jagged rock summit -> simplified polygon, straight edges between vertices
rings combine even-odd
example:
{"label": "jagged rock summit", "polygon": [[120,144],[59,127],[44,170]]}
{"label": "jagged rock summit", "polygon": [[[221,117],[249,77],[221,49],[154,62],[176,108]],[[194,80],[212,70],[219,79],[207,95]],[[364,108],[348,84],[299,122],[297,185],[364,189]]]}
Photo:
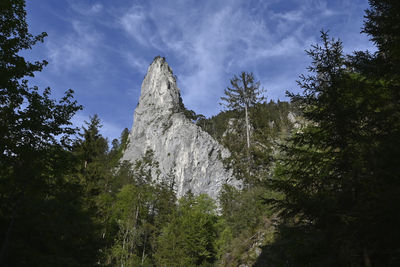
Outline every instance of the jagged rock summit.
{"label": "jagged rock summit", "polygon": [[208,134],[184,115],[180,91],[176,83],[176,79],[171,69],[163,57],[156,57],[150,66],[142,84],[139,103],[134,112],[134,123],[129,136],[129,142],[122,159],[133,163],[143,157],[148,150],[153,150],[155,160],[159,162],[159,167],[161,172],[160,179],[172,176],[174,180],[174,185],[178,198],[182,196],[189,190],[196,194],[206,193],[216,200],[222,185],[226,183],[240,188],[241,183],[233,177],[231,172],[227,171],[223,166],[222,159],[229,156],[229,151],[223,147]]}

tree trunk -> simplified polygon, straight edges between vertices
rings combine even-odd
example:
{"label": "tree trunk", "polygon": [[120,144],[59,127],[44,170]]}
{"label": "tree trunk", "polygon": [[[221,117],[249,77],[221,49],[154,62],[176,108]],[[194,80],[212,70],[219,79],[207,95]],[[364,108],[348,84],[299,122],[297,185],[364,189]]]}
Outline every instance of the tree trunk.
{"label": "tree trunk", "polygon": [[0,256],[0,264],[5,263],[6,261],[6,255],[9,241],[13,227],[14,223],[14,215],[13,215],[9,224],[8,227],[7,231],[5,235],[1,249]]}
{"label": "tree trunk", "polygon": [[249,151],[250,147],[250,129],[248,115],[248,109],[246,104],[245,109],[245,115],[246,129],[247,145],[247,151]]}
{"label": "tree trunk", "polygon": [[143,249],[141,263],[143,265],[145,257],[146,256],[145,253],[146,237],[146,234],[144,240]]}
{"label": "tree trunk", "polygon": [[139,192],[138,196],[138,200],[135,214],[134,229],[136,229],[138,219],[139,213],[140,202],[141,198],[140,200],[141,196]]}
{"label": "tree trunk", "polygon": [[367,250],[365,247],[363,250],[363,253],[364,263],[366,267],[372,267],[371,261]]}

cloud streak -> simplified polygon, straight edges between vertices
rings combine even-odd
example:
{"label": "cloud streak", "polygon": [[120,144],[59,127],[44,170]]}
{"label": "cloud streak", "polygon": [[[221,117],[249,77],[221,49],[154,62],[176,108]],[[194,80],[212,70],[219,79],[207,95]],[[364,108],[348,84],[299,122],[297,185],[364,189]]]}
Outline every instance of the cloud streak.
{"label": "cloud streak", "polygon": [[36,32],[48,31],[49,36],[41,53],[51,64],[39,77],[48,85],[56,89],[74,88],[80,104],[84,105],[86,114],[99,114],[107,123],[104,128],[110,128],[111,136],[132,124],[131,116],[139,98],[143,76],[152,60],[157,55],[165,56],[177,76],[184,103],[189,108],[208,116],[218,113],[220,108],[218,102],[233,75],[243,71],[253,72],[267,92],[268,98],[284,99],[286,90],[299,91],[295,81],[301,73],[305,73],[310,61],[303,51],[319,40],[319,31],[323,29],[330,30],[331,36],[342,38],[346,52],[361,49],[374,49],[366,37],[359,34],[362,25],[363,11],[368,6],[365,0],[348,1],[308,0],[301,1],[291,0],[203,0],[174,0],[132,1],[128,0],[108,1],[42,0],[37,3],[27,3]]}
{"label": "cloud streak", "polygon": [[[192,1],[178,4],[171,9],[169,1],[157,1],[150,5],[140,6],[136,4],[126,11],[120,20],[121,28],[133,38],[140,45],[154,48],[169,58],[171,54],[179,71],[178,75],[185,103],[191,108],[209,115],[216,112],[218,108],[217,102],[232,75],[243,70],[256,72],[261,75],[260,79],[266,80],[264,76],[268,75],[268,69],[261,70],[258,65],[264,65],[263,68],[269,68],[268,64],[263,63],[274,57],[296,58],[303,57],[305,47],[315,40],[314,34],[307,34],[304,29],[311,21],[305,18],[308,7],[284,12],[276,12],[267,5],[262,13],[266,16],[253,14],[247,9],[242,8],[244,1],[225,1],[220,5],[197,5]],[[316,8],[321,13],[321,17],[333,16],[334,12],[329,9],[324,1],[320,1]],[[143,64],[138,64],[133,60],[133,65],[137,67]],[[280,96],[284,95],[283,90],[281,94],[273,93]],[[272,85],[275,89],[278,85]],[[215,106],[210,108],[211,103]]]}
{"label": "cloud streak", "polygon": [[82,22],[76,20],[71,23],[73,29],[72,32],[59,39],[51,39],[47,44],[48,54],[50,58],[50,62],[56,71],[69,70],[75,68],[87,67],[95,62],[95,52],[99,43],[100,43],[103,37],[88,25]]}

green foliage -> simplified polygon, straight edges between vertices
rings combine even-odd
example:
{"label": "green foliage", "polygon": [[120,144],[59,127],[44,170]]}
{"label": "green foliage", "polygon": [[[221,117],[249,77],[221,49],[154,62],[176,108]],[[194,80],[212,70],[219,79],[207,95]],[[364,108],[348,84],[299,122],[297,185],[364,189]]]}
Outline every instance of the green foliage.
{"label": "green foliage", "polygon": [[377,61],[380,62],[384,61],[385,63],[380,65],[378,69],[383,69],[386,73],[379,71],[379,74],[385,76],[388,74],[393,75],[397,75],[397,79],[400,72],[399,61],[400,63],[400,35],[398,25],[400,25],[400,19],[398,15],[400,12],[400,5],[399,1],[393,0],[369,0],[370,8],[366,12],[363,32],[369,35],[378,48],[378,53],[376,56]]}
{"label": "green foliage", "polygon": [[199,119],[196,124],[201,127],[204,131],[208,132],[213,138],[221,142],[225,131],[227,130],[229,121],[232,118],[239,118],[239,112],[233,111],[221,111],[220,113],[210,118],[206,118],[204,117]]}
{"label": "green foliage", "polygon": [[241,72],[239,77],[235,75],[230,81],[231,87],[226,88],[224,91],[225,96],[221,98],[223,106],[229,110],[243,110],[261,102],[263,99],[262,95],[264,91],[259,88],[260,82],[255,81],[254,75],[251,73]]}
{"label": "green foliage", "polygon": [[190,193],[180,199],[177,211],[172,216],[171,220],[162,230],[161,234],[157,239],[158,247],[155,257],[157,261],[157,266],[210,266],[215,260],[214,244],[216,237],[216,223],[217,217],[215,213],[215,206],[212,200],[207,195],[194,196]]}
{"label": "green foliage", "polygon": [[115,138],[112,142],[112,147],[109,153],[109,157],[112,165],[116,166],[119,164],[119,160],[120,160],[123,154],[123,153],[127,147],[129,141],[128,139],[129,135],[129,131],[126,127],[122,132],[120,138],[120,140],[116,139]]}
{"label": "green foliage", "polygon": [[[263,140],[269,139],[271,141],[277,139],[283,139],[293,130],[293,123],[288,118],[289,113],[292,113],[295,117],[299,117],[299,111],[292,103],[280,101],[275,102],[271,99],[270,102],[263,102],[255,105],[249,109],[250,119],[253,132],[252,134],[256,144],[260,139]],[[237,125],[239,120],[244,116],[243,112],[230,110],[228,111],[222,111],[218,114],[209,118],[202,118],[197,121],[197,124],[205,131],[217,140],[222,143],[224,138],[230,130],[238,131],[238,135],[244,140],[245,134],[243,125]],[[227,141],[225,145],[229,145]]]}
{"label": "green foliage", "polygon": [[69,149],[70,137],[75,131],[71,126],[70,118],[81,108],[73,99],[73,91],[69,89],[59,101],[50,98],[50,87],[43,90],[29,85],[25,77],[34,77],[34,73],[41,70],[48,63],[44,61],[32,63],[25,60],[20,54],[25,50],[29,50],[38,42],[42,42],[47,33],[34,36],[28,32],[28,26],[26,22],[25,1],[20,0],[12,1],[1,1],[0,8],[0,120],[0,230],[1,245],[0,265],[25,266],[64,266],[94,265],[96,246],[89,246],[93,239],[92,224],[86,211],[82,209],[81,187],[73,175],[74,158]]}
{"label": "green foliage", "polygon": [[200,114],[196,114],[193,110],[190,110],[186,108],[181,97],[179,99],[179,111],[183,113],[186,117],[187,118],[195,123],[200,120],[205,118],[204,115]]}
{"label": "green foliage", "polygon": [[269,205],[265,205],[264,198],[278,195],[265,187],[265,183],[271,176],[274,152],[278,143],[292,131],[294,123],[290,120],[290,116],[297,117],[299,112],[289,103],[280,101],[276,102],[271,102],[256,103],[248,109],[249,116],[251,123],[251,135],[252,141],[249,149],[246,145],[246,129],[244,121],[245,110],[234,110],[224,111],[209,119],[201,119],[196,123],[230,150],[232,156],[225,160],[225,167],[233,169],[234,174],[244,182],[247,187],[241,190],[225,185],[219,197],[222,213],[216,225],[218,236],[215,242],[215,246],[219,265],[228,266],[237,266],[241,264],[251,264],[255,262],[257,255],[255,251],[258,245],[272,240],[273,227],[270,220],[276,216],[271,210]]}
{"label": "green foliage", "polygon": [[220,99],[224,102],[220,103],[227,109],[232,110],[244,111],[245,119],[244,123],[246,131],[247,153],[248,159],[250,159],[249,151],[250,149],[250,129],[249,112],[249,108],[262,101],[263,99],[263,90],[259,88],[260,83],[255,81],[254,77],[252,73],[248,73],[242,72],[238,78],[235,74],[233,79],[230,81],[232,88],[228,87],[224,92],[226,96]]}
{"label": "green foliage", "polygon": [[106,185],[111,176],[108,155],[108,141],[99,133],[101,126],[99,116],[95,115],[90,118],[90,122],[85,122],[87,129],[84,125],[82,128],[84,132],[79,134],[83,139],[76,140],[74,146],[74,152],[78,160],[77,173],[84,188],[85,188],[88,199],[91,199],[101,193],[102,187]]}
{"label": "green foliage", "polygon": [[281,214],[283,221],[274,252],[278,258],[284,254],[289,265],[297,264],[311,266],[362,266],[394,266],[398,264],[399,259],[396,255],[399,232],[394,226],[400,222],[396,210],[399,206],[391,204],[391,208],[386,208],[389,203],[399,203],[400,188],[394,174],[400,171],[398,165],[393,159],[399,157],[399,118],[399,105],[395,104],[398,93],[390,92],[394,88],[385,82],[365,78],[361,72],[351,72],[346,66],[347,62],[342,53],[342,44],[338,41],[330,40],[326,33],[322,33],[322,45],[315,45],[308,53],[313,60],[313,64],[309,69],[314,75],[302,76],[301,86],[304,90],[303,95],[290,94],[292,101],[298,103],[309,123],[306,127],[295,133],[281,149],[284,153],[280,159],[276,172],[277,180],[273,183],[273,187],[285,194],[284,199],[275,201],[276,207],[282,210]]}
{"label": "green foliage", "polygon": [[262,219],[262,214],[266,212],[266,208],[263,199],[266,193],[265,189],[260,187],[242,190],[237,189],[232,186],[224,185],[220,193],[219,199],[222,210],[222,216],[225,220],[227,224],[232,230],[235,236],[244,230],[248,230],[253,231],[260,223]]}
{"label": "green foliage", "polygon": [[280,140],[285,138],[292,132],[293,128],[293,122],[289,119],[290,113],[293,117],[297,117],[299,112],[292,103],[280,101],[275,102],[271,99],[270,102],[259,103],[250,109],[250,119],[252,123],[253,131],[253,137],[256,141],[261,140],[267,140],[271,143],[275,140]]}
{"label": "green foliage", "polygon": [[257,256],[253,255],[253,249],[255,244],[270,241],[265,237],[266,233],[272,231],[270,219],[275,216],[269,206],[265,204],[264,198],[272,197],[274,193],[269,191],[262,187],[253,187],[240,190],[228,185],[224,185],[219,196],[219,201],[221,208],[221,215],[218,226],[220,230],[218,239],[216,243],[219,257],[219,264],[223,266],[238,266],[241,264],[253,264]]}
{"label": "green foliage", "polygon": [[104,264],[109,265],[138,266],[153,266],[156,247],[155,241],[162,228],[170,219],[170,215],[175,209],[176,198],[169,184],[161,183],[154,183],[152,180],[152,172],[157,171],[158,163],[154,160],[152,151],[147,151],[143,159],[136,162],[134,166],[126,163],[122,164],[114,175],[114,181],[109,191],[101,194],[104,206],[100,206],[102,215],[105,219],[103,223],[106,227],[102,228],[104,232],[103,236],[108,240],[104,246],[104,253],[103,258]]}
{"label": "green foliage", "polygon": [[294,117],[294,109],[286,102],[271,102],[267,103],[259,103],[249,109],[251,125],[251,130],[252,142],[248,150],[246,149],[245,142],[245,135],[244,130],[241,126],[240,120],[232,119],[228,124],[228,129],[226,130],[222,139],[222,143],[232,152],[231,157],[227,162],[227,166],[233,169],[235,176],[243,180],[247,186],[255,186],[263,184],[271,174],[271,167],[273,163],[274,150],[276,149],[277,143],[284,139],[293,130],[293,122],[289,120],[289,115]]}
{"label": "green foliage", "polygon": [[196,123],[222,144],[232,153],[230,158],[225,161],[227,168],[232,168],[236,177],[243,180],[248,185],[253,186],[262,183],[266,178],[270,176],[270,169],[273,162],[273,152],[278,142],[286,137],[293,129],[294,123],[288,117],[292,116],[297,120],[299,111],[291,103],[279,101],[275,102],[271,100],[269,103],[264,102],[256,104],[248,110],[251,123],[251,129],[252,143],[248,150],[246,146],[246,130],[243,123],[244,111],[224,111],[208,119],[201,119]]}

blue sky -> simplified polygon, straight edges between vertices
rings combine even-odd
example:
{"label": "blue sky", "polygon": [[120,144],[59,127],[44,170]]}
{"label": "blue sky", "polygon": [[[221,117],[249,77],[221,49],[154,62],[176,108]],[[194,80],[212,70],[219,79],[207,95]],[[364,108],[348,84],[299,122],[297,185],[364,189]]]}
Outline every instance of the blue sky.
{"label": "blue sky", "polygon": [[64,91],[71,88],[75,91],[75,97],[84,108],[73,120],[78,127],[93,114],[99,114],[103,124],[102,133],[110,139],[117,138],[124,128],[132,128],[133,112],[139,100],[141,83],[149,65],[156,55],[164,56],[178,78],[178,84],[185,105],[196,112],[209,116],[217,114],[220,109],[219,100],[233,75],[243,71],[253,72],[267,92],[267,98],[285,100],[285,91],[298,91],[296,80],[300,74],[305,73],[310,61],[303,50],[318,42],[320,29],[329,30],[332,37],[338,37],[343,41],[345,52],[350,53],[355,50],[374,50],[366,35],[360,35],[364,12],[368,5],[367,0],[189,0],[150,0],[146,1],[110,0],[56,0],[27,0],[27,18],[30,30],[34,35],[44,31],[49,34],[44,43],[36,45],[28,55],[31,60],[47,60],[50,64],[35,77],[31,84],[42,88],[51,86],[55,98],[61,97]]}

